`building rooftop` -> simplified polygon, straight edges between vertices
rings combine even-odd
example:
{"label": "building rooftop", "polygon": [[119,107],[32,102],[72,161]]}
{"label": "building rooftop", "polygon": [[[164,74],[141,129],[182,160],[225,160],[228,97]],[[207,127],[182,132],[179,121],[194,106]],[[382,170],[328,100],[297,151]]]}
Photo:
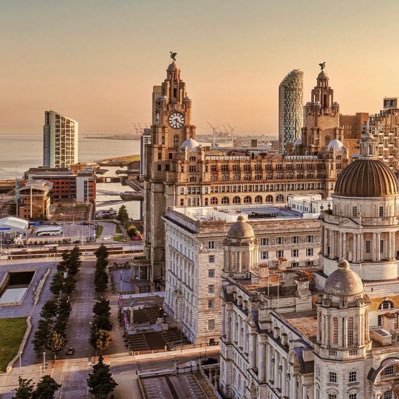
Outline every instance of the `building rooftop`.
{"label": "building rooftop", "polygon": [[279,207],[271,205],[234,205],[230,206],[198,207],[174,207],[173,211],[181,214],[193,220],[193,221],[206,222],[216,221],[229,222],[233,223],[237,221],[237,216],[243,216],[245,220],[252,221],[270,219],[276,220],[287,219],[301,219],[305,218],[310,219],[317,219],[318,216],[308,215],[303,215],[300,213],[285,207]]}
{"label": "building rooftop", "polygon": [[311,310],[313,311],[300,312],[280,313],[280,317],[286,320],[289,324],[306,337],[313,342],[316,342],[317,336],[317,314],[315,310]]}

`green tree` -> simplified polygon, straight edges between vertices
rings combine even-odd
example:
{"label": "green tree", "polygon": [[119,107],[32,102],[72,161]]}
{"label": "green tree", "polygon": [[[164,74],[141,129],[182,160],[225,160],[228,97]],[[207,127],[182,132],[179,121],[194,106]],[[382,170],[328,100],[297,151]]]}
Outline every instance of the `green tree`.
{"label": "green tree", "polygon": [[97,260],[101,258],[103,259],[107,259],[108,257],[108,252],[106,246],[103,244],[101,244],[97,250],[96,249],[95,254],[97,258]]}
{"label": "green tree", "polygon": [[56,382],[50,375],[44,375],[37,385],[36,390],[33,392],[32,399],[53,399],[55,396],[55,392],[62,386]]}
{"label": "green tree", "polygon": [[92,371],[89,375],[87,382],[89,388],[89,392],[94,395],[95,399],[106,399],[113,391],[118,384],[114,380],[110,371],[110,366],[103,362],[103,358],[104,357],[100,356],[97,364],[94,365]]}
{"label": "green tree", "polygon": [[81,254],[79,248],[80,247],[75,246],[71,252],[67,263],[67,270],[70,275],[74,276],[79,272],[81,264],[80,256]]}
{"label": "green tree", "polygon": [[57,305],[57,310],[58,318],[68,319],[69,316],[72,310],[70,300],[69,301],[68,297],[61,297]]}
{"label": "green tree", "polygon": [[37,355],[41,354],[49,338],[53,325],[53,321],[48,319],[40,319],[38,323],[38,327],[34,335],[33,341],[32,342],[34,346],[34,350]]}
{"label": "green tree", "polygon": [[34,387],[34,384],[33,384],[31,379],[26,379],[19,377],[18,383],[18,388],[15,389],[16,392],[12,399],[31,399]]}
{"label": "green tree", "polygon": [[51,291],[53,295],[59,295],[63,289],[64,281],[64,272],[60,271],[58,271],[54,274],[50,287],[50,291]]}
{"label": "green tree", "polygon": [[100,269],[95,271],[95,289],[97,293],[102,293],[107,289],[108,285],[108,275],[106,271],[102,269]]}
{"label": "green tree", "polygon": [[93,309],[93,313],[96,315],[108,315],[106,316],[110,317],[111,313],[110,301],[103,297],[100,298],[100,299],[96,301],[94,306]]}
{"label": "green tree", "polygon": [[93,324],[100,330],[101,329],[110,331],[111,329],[112,331],[112,323],[111,323],[108,315],[102,315],[104,314],[95,316]]}
{"label": "green tree", "polygon": [[103,353],[110,345],[112,340],[111,336],[111,332],[107,330],[99,330],[96,332],[95,343],[94,347],[99,353]]}
{"label": "green tree", "polygon": [[48,300],[43,306],[41,311],[40,316],[45,319],[50,319],[56,316],[58,309],[57,301],[54,299],[50,299],[52,300]]}
{"label": "green tree", "polygon": [[119,209],[118,213],[117,218],[124,226],[128,223],[129,219],[129,217],[126,206],[124,205],[122,205]]}
{"label": "green tree", "polygon": [[46,345],[46,348],[51,351],[52,351],[54,355],[54,359],[56,358],[56,354],[62,349],[64,348],[66,343],[66,339],[64,335],[63,334],[59,332],[54,330],[55,331],[52,331],[48,338]]}

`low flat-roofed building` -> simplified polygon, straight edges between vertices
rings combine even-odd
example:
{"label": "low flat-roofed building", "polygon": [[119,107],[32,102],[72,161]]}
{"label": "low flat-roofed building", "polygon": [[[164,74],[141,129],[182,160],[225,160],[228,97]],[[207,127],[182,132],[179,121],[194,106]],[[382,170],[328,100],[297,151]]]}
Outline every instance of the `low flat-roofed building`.
{"label": "low flat-roofed building", "polygon": [[330,198],[323,199],[321,195],[288,195],[288,207],[294,211],[298,212],[302,214],[319,214],[323,209],[326,210],[332,205],[332,199]]}
{"label": "low flat-roofed building", "polygon": [[211,207],[173,208],[168,209],[165,216],[166,242],[165,286],[166,294],[164,306],[167,313],[178,321],[185,335],[193,342],[197,343],[219,341],[221,317],[220,296],[222,270],[225,259],[224,249],[226,233],[237,221],[238,216],[250,221],[259,244],[259,249],[255,257],[255,262],[265,262],[273,266],[279,264],[283,258],[286,269],[299,270],[305,267],[317,270],[320,247],[320,225],[317,215],[303,215],[284,207],[261,205]]}
{"label": "low flat-roofed building", "polygon": [[24,186],[19,188],[17,191],[18,204],[17,208],[19,217],[25,219],[46,219],[50,212],[50,194],[53,184],[48,181],[39,180],[35,181],[27,181]]}

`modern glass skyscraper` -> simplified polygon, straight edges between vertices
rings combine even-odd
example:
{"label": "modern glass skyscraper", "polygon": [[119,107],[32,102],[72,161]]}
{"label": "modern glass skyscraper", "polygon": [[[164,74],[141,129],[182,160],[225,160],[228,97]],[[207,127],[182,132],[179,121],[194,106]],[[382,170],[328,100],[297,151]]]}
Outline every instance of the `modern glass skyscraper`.
{"label": "modern glass skyscraper", "polygon": [[287,145],[294,145],[295,140],[301,136],[301,131],[303,124],[303,73],[301,70],[295,69],[288,74],[283,80],[279,86],[279,149],[280,153],[285,153],[287,150]]}
{"label": "modern glass skyscraper", "polygon": [[52,110],[50,111],[45,111],[45,123],[43,129],[43,165],[47,167],[57,168],[68,167],[73,164],[78,162],[78,122],[77,122]]}

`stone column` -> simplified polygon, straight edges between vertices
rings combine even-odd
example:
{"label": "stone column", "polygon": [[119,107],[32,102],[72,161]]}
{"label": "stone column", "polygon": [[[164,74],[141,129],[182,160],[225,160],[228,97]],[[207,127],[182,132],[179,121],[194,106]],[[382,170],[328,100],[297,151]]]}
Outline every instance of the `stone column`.
{"label": "stone column", "polygon": [[347,254],[347,250],[346,233],[345,232],[341,233],[343,234],[342,245],[342,253],[341,257],[344,258],[346,258],[347,257],[346,252]]}
{"label": "stone column", "polygon": [[327,253],[327,249],[329,245],[328,236],[328,231],[325,227],[324,229],[324,241],[323,254],[326,255]]}
{"label": "stone column", "polygon": [[249,336],[249,368],[253,369],[254,368],[256,367],[256,333],[252,331],[250,331]]}
{"label": "stone column", "polygon": [[330,258],[334,258],[336,255],[336,250],[335,235],[335,231],[330,230],[330,241],[329,239],[330,247]]}
{"label": "stone column", "polygon": [[265,365],[266,359],[266,340],[264,336],[261,335],[259,336],[260,340],[259,363],[258,376],[260,384],[265,382],[266,370],[266,363]]}
{"label": "stone column", "polygon": [[381,260],[380,243],[381,238],[381,234],[379,233],[380,232],[376,233],[376,254],[377,258],[376,261],[380,261]]}
{"label": "stone column", "polygon": [[342,233],[340,232],[338,232],[337,238],[338,254],[338,255],[339,260],[342,256]]}
{"label": "stone column", "polygon": [[343,340],[342,345],[343,347],[347,347],[348,343],[348,336],[347,325],[348,325],[347,321],[347,317],[344,317],[342,321],[342,336]]}

